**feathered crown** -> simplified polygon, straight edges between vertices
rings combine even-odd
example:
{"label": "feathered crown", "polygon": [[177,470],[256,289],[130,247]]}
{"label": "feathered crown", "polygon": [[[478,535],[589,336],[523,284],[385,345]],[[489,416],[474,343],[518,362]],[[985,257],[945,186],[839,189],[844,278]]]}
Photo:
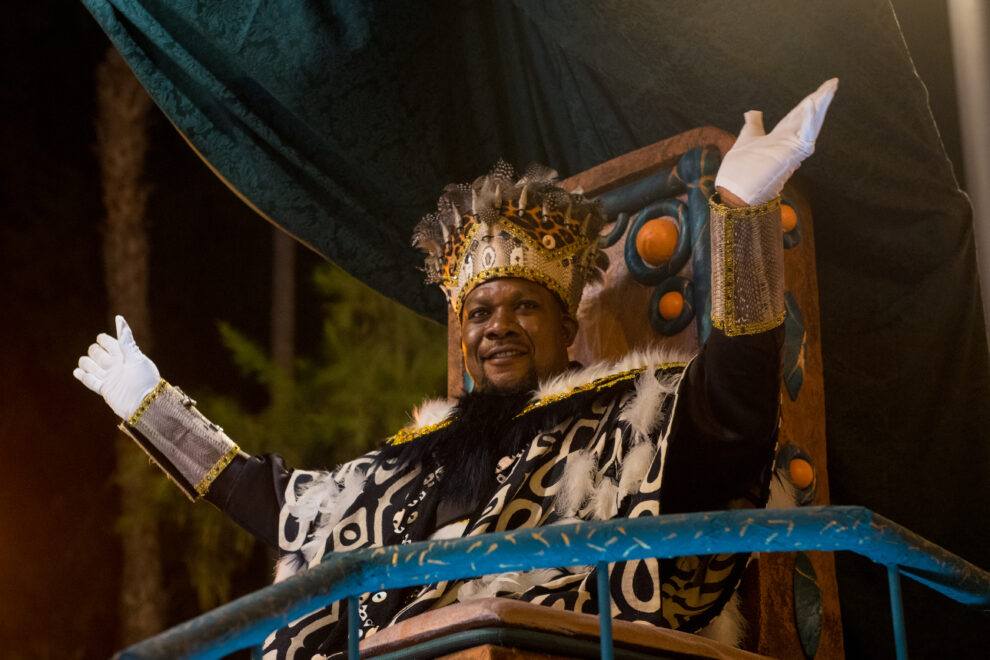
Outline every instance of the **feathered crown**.
{"label": "feathered crown", "polygon": [[520,179],[512,166],[500,160],[489,173],[468,184],[449,184],[437,202],[437,211],[423,217],[414,230],[412,244],[427,253],[425,268],[428,283],[439,283],[454,311],[459,315],[464,298],[478,285],[496,278],[522,278],[541,284],[557,295],[571,314],[575,314],[585,283],[600,279],[608,264],[607,256],[598,249],[598,235],[606,221],[598,202],[586,199],[581,194],[568,192],[556,185],[557,172],[544,166],[531,165]]}

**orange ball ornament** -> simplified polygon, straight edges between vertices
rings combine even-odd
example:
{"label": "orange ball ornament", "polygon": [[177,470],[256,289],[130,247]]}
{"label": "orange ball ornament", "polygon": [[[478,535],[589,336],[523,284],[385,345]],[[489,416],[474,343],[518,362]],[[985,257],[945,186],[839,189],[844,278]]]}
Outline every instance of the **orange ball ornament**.
{"label": "orange ball ornament", "polygon": [[786,204],[781,204],[780,208],[781,214],[782,227],[784,232],[792,231],[797,226],[797,215],[795,210],[790,206]]}
{"label": "orange ball ornament", "polygon": [[793,458],[789,464],[789,472],[792,482],[796,488],[802,490],[810,486],[814,480],[814,469],[808,461],[801,458]]}
{"label": "orange ball ornament", "polygon": [[684,306],[684,300],[682,294],[677,291],[671,291],[663,295],[660,300],[658,306],[661,317],[667,320],[672,320],[680,316]]}
{"label": "orange ball ornament", "polygon": [[641,227],[636,237],[636,250],[645,263],[655,267],[669,260],[676,248],[679,232],[677,225],[673,218],[669,215],[649,220]]}

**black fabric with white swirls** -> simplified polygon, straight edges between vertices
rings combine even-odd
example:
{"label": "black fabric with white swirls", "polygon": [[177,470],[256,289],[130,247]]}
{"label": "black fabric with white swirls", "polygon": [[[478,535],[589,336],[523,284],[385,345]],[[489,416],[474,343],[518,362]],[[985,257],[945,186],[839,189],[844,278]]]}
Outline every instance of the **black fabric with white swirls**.
{"label": "black fabric with white swirls", "polygon": [[[664,422],[647,438],[638,437],[626,419],[638,392],[636,379],[612,380],[604,388],[582,391],[517,416],[524,398],[477,402],[463,399],[451,425],[398,446],[384,447],[328,473],[286,470],[277,456],[238,458],[217,480],[206,497],[244,527],[289,557],[303,559],[300,548],[315,536],[313,526],[303,530],[289,511],[307,482],[329,475],[343,482],[346,471],[365,472],[366,480],[317,550],[308,548],[310,562],[329,552],[425,540],[448,520],[436,520],[451,475],[464,471],[464,457],[448,450],[455,443],[466,446],[495,443],[501,447],[466,472],[478,471],[478,489],[469,505],[469,521],[461,536],[546,525],[563,519],[555,498],[567,465],[591,453],[590,491],[601,491],[606,479],[620,481],[633,448],[646,445],[650,459],[642,482],[603,516],[586,510],[576,518],[632,517],[722,508],[741,496],[753,507],[765,503],[776,432],[780,351],[783,333],[780,328],[759,335],[728,338],[716,330],[687,368],[676,367],[654,371],[667,385],[666,394],[658,394],[654,410]],[[614,617],[691,631],[702,628],[719,612],[737,583],[747,556],[741,554],[618,563],[610,568]],[[270,636],[265,658],[300,658],[340,652],[346,643],[345,609],[338,603],[302,617]],[[596,574],[589,566],[536,573],[528,583],[525,574],[499,595],[587,613],[596,613]],[[362,635],[455,600],[464,580],[363,595],[359,609]]]}
{"label": "black fabric with white swirls", "polygon": [[[581,449],[593,452],[598,458],[598,475],[614,477],[632,438],[628,425],[616,419],[632,393],[631,380],[603,392],[589,392],[526,415],[520,422],[520,427],[547,429],[536,433],[530,444],[514,456],[512,467],[488,481],[487,492],[481,494],[482,506],[474,513],[464,536],[553,524],[561,518],[552,503],[569,457]],[[392,545],[427,538],[436,528],[435,514],[444,470],[402,469],[404,460],[377,457],[363,493],[349,508],[336,532],[328,540],[328,550],[345,550],[372,545]],[[443,582],[415,588],[363,595],[359,608],[362,634],[410,617],[455,598],[459,583]],[[265,650],[295,658],[296,649],[324,653],[340,650],[345,645],[346,625],[325,626],[347,615],[336,605],[308,615],[277,632]],[[586,570],[575,575],[563,569],[559,578],[513,597],[585,612],[595,612],[595,572]],[[622,579],[613,578],[613,595],[619,608],[619,618],[651,621],[658,624],[660,579],[654,561],[652,570],[615,571],[619,577],[634,573],[636,586],[628,597],[623,595]],[[620,510],[623,515],[655,515],[660,510],[656,492],[627,498]],[[457,424],[429,435],[448,434],[470,437],[470,431]],[[650,471],[650,478],[657,482],[662,468],[658,457]],[[437,440],[426,435],[412,442],[425,444]],[[664,407],[669,411],[674,397],[667,397]]]}

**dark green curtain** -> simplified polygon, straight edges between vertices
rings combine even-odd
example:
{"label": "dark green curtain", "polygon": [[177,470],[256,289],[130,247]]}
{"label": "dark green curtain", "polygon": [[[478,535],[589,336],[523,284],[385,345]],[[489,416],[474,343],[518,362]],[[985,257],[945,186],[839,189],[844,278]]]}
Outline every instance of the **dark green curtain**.
{"label": "dark green curtain", "polygon": [[[745,109],[764,109],[768,127],[826,78],[842,79],[814,156],[801,168],[812,192],[821,297],[831,488],[834,502],[864,504],[987,568],[987,522],[990,518],[990,387],[969,203],[959,190],[894,15],[886,0],[653,2],[648,0],[543,2],[497,1],[332,0],[321,2],[150,0],[83,0],[172,122],[221,176],[262,214],[372,286],[422,313],[443,319],[442,297],[420,286],[419,256],[407,245],[412,226],[431,207],[443,185],[482,174],[500,155],[521,167],[534,160],[551,164],[564,176],[701,124],[737,131]],[[908,630],[914,653],[948,657],[990,644],[984,619],[909,584]],[[884,575],[879,569],[840,556],[840,581],[850,656],[890,654]]]}

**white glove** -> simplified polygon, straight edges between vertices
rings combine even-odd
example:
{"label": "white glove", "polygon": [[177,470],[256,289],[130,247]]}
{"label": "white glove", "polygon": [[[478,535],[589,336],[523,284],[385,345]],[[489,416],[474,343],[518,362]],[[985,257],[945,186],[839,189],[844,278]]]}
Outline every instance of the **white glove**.
{"label": "white glove", "polygon": [[117,415],[126,420],[130,418],[143,400],[157,385],[160,380],[159,372],[155,364],[141,352],[134,340],[131,330],[123,317],[117,314],[116,319],[117,339],[101,332],[97,337],[97,341],[89,347],[88,354],[81,357],[73,375],[91,390],[101,395]]}
{"label": "white glove", "polygon": [[762,112],[750,110],[744,114],[745,122],[734,145],[725,156],[716,176],[715,186],[729,191],[752,207],[778,197],[784,185],[805,158],[814,153],[814,145],[826,112],[838,86],[838,79],[834,78],[827,81],[790,111],[769,134],[765,134],[762,121]]}

